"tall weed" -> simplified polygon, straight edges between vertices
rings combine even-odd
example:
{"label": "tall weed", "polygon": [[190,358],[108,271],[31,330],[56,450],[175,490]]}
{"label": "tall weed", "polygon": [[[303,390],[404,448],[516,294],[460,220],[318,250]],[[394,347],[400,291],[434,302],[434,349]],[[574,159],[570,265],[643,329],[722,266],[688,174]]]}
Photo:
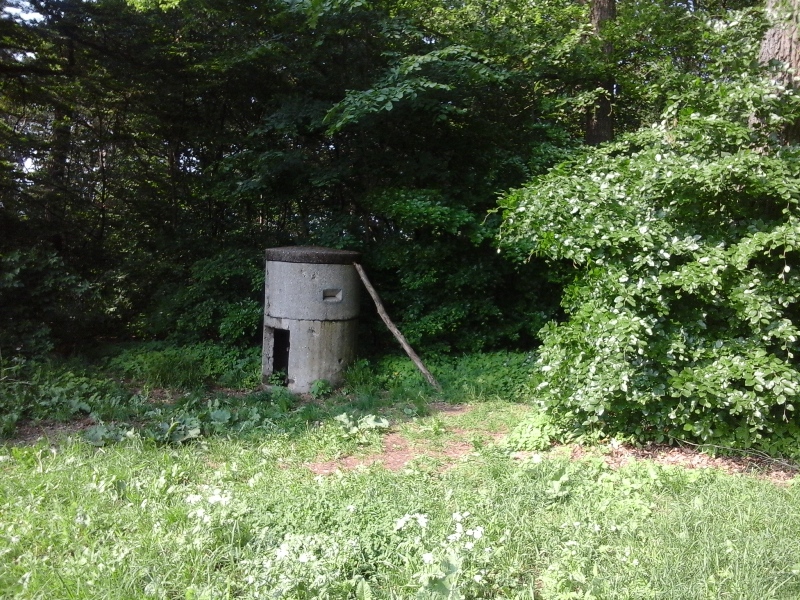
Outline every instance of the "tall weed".
{"label": "tall weed", "polygon": [[[530,379],[535,358],[532,353],[493,352],[469,354],[460,356],[438,355],[426,360],[427,366],[442,385],[445,399],[456,400],[469,396],[472,400],[493,397],[500,397],[512,400],[522,397],[522,392]],[[358,390],[386,390],[394,397],[406,396],[415,397],[432,395],[432,391],[412,362],[405,356],[394,355],[379,359],[373,363],[363,360],[356,363],[349,370],[346,378],[348,385]]]}
{"label": "tall weed", "polygon": [[171,346],[160,343],[146,343],[125,350],[110,360],[109,365],[113,370],[142,384],[154,387],[169,387],[183,389],[196,389],[211,384],[215,384],[237,389],[254,388],[260,383],[260,356],[259,349],[255,348],[244,351],[229,347],[210,343],[201,343],[185,346]]}

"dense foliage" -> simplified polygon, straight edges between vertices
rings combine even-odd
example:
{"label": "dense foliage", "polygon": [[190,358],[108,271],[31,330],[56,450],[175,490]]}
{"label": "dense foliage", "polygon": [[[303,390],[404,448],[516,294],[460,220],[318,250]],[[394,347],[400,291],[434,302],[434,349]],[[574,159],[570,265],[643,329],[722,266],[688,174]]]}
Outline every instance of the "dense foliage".
{"label": "dense foliage", "polygon": [[[546,117],[546,95],[533,87],[535,74],[488,55],[486,47],[469,47],[455,36],[435,35],[417,16],[416,8],[392,2],[291,3],[275,0],[248,7],[222,0],[127,4],[121,0],[10,3],[2,14],[0,56],[1,168],[0,252],[10,269],[22,269],[0,288],[0,303],[15,308],[4,329],[3,350],[30,354],[100,336],[170,337],[181,342],[218,340],[249,345],[258,340],[264,247],[292,244],[314,244],[363,250],[365,263],[395,317],[411,341],[431,348],[472,350],[492,346],[530,343],[537,329],[555,313],[558,294],[548,291],[548,274],[536,265],[518,268],[496,254],[491,241],[499,221],[484,218],[498,194],[551,164],[570,143],[564,125]],[[380,328],[377,341],[365,335],[366,348],[393,342]],[[68,294],[61,300],[46,292],[62,279]],[[24,277],[34,285],[16,285]],[[30,310],[47,303],[47,311]]]}
{"label": "dense foliage", "polygon": [[246,434],[273,428],[276,419],[290,419],[303,429],[320,417],[321,402],[335,396],[339,400],[328,408],[338,413],[346,410],[362,412],[399,405],[409,415],[428,415],[430,400],[462,402],[465,397],[484,401],[518,397],[528,379],[533,358],[532,353],[483,353],[460,358],[440,356],[428,365],[442,384],[443,392],[434,391],[411,362],[398,356],[385,356],[378,360],[360,359],[345,372],[345,384],[336,391],[327,380],[316,380],[308,393],[315,402],[308,402],[278,384],[268,391],[260,389],[261,368],[259,348],[240,352],[221,344],[202,343],[179,347],[158,341],[105,348],[106,358],[90,365],[82,361],[40,361],[17,358],[0,362],[0,440],[16,435],[18,426],[33,421],[62,422],[81,418],[94,424],[83,433],[92,444],[99,445],[122,440],[135,432],[158,442],[178,444],[210,434]]}
{"label": "dense foliage", "polygon": [[[0,251],[6,269],[21,268],[0,286],[0,303],[14,307],[4,321],[3,351],[35,354],[49,348],[68,349],[100,336],[171,338],[184,344],[217,339],[236,346],[258,343],[263,249],[282,244],[315,244],[359,250],[393,317],[412,343],[427,349],[470,351],[533,345],[540,326],[557,316],[562,273],[538,260],[516,265],[493,247],[500,218],[486,215],[499,195],[571,156],[581,146],[588,110],[603,92],[597,82],[615,79],[614,117],[616,131],[632,130],[662,110],[665,98],[658,85],[666,72],[702,73],[707,45],[696,24],[727,8],[711,3],[701,9],[631,0],[619,3],[617,19],[593,33],[586,3],[558,0],[541,3],[415,0],[293,2],[270,0],[246,7],[228,0],[137,1],[9,0],[0,13]],[[380,349],[393,341],[374,318],[364,332],[364,349]],[[46,292],[63,281],[63,299]]]}
{"label": "dense foliage", "polygon": [[[797,149],[786,140],[798,113],[794,91],[766,77],[756,58],[767,24],[750,0],[705,4],[635,0],[605,2],[603,19],[596,18],[599,1],[506,2],[415,0],[268,1],[246,6],[227,0],[10,0],[0,16],[0,358],[70,351],[101,340],[137,338],[183,344],[184,350],[147,346],[123,356],[127,377],[148,371],[157,380],[186,358],[186,374],[215,365],[213,378],[248,379],[260,335],[264,247],[312,243],[359,251],[392,316],[412,343],[424,351],[529,350],[544,341],[532,395],[551,409],[551,418],[646,439],[685,439],[768,447],[777,433],[795,434],[796,346]],[[362,346],[365,356],[395,344],[365,303]],[[586,149],[600,112],[617,139]]]}
{"label": "dense foliage", "polygon": [[744,13],[729,21],[708,21],[706,38],[711,40],[704,77],[680,76],[666,82],[670,104],[657,122],[605,146],[586,152],[505,198],[503,243],[515,254],[532,253],[570,262],[578,269],[563,301],[570,320],[546,328],[532,395],[560,419],[609,434],[621,433],[645,440],[685,439],[720,445],[754,446],[795,454],[799,433],[795,407],[800,381],[797,365],[800,281],[797,253],[800,236],[800,150],[783,142],[783,130],[798,118],[800,106],[793,90],[780,87],[752,66],[762,30],[750,13]]}

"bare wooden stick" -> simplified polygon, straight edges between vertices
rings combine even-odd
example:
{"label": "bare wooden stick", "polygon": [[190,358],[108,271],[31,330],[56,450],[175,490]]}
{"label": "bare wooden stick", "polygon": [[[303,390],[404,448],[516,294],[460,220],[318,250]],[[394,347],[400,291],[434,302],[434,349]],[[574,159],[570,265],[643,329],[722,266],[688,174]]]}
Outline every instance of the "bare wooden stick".
{"label": "bare wooden stick", "polygon": [[387,327],[399,342],[409,357],[426,379],[430,385],[440,392],[442,391],[442,387],[425,366],[422,361],[409,344],[402,334],[392,322],[385,310],[379,296],[371,284],[363,268],[357,263],[353,263],[360,277],[376,306],[378,313]]}

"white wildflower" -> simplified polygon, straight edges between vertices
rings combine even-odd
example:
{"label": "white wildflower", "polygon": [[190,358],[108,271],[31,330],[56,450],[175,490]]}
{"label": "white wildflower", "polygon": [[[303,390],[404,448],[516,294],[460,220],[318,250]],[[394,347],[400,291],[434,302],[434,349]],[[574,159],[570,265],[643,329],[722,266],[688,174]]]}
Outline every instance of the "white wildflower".
{"label": "white wildflower", "polygon": [[211,519],[210,517],[203,508],[199,508],[189,513],[189,517],[193,517],[204,523],[210,523]]}
{"label": "white wildflower", "polygon": [[463,535],[463,526],[460,522],[456,523],[456,528],[454,533],[449,535],[447,538],[450,542],[459,540]]}
{"label": "white wildflower", "polygon": [[432,564],[434,561],[434,557],[433,553],[428,552],[430,553],[425,553],[422,555],[422,559],[424,564]]}
{"label": "white wildflower", "polygon": [[395,527],[395,531],[398,531],[404,528],[407,523],[413,519],[417,522],[418,526],[423,529],[427,527],[428,522],[428,518],[425,514],[415,513],[413,514],[407,514],[402,517],[396,521]]}
{"label": "white wildflower", "polygon": [[219,504],[222,506],[228,505],[230,503],[231,497],[229,494],[224,494],[220,489],[215,489],[209,497],[207,501],[211,504]]}
{"label": "white wildflower", "polygon": [[19,578],[18,583],[24,588],[22,589],[27,589],[32,575],[32,572],[28,572],[24,573],[20,579]]}

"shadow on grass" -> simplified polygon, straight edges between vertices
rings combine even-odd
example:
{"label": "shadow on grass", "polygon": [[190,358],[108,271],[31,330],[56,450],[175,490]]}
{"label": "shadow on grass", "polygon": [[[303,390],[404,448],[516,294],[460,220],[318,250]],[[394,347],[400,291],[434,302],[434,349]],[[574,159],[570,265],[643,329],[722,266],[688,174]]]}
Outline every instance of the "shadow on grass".
{"label": "shadow on grass", "polygon": [[[375,361],[359,360],[346,372],[345,385],[331,394],[296,395],[281,387],[246,391],[205,385],[194,390],[154,387],[147,381],[117,379],[113,394],[108,392],[108,379],[97,378],[97,383],[83,375],[77,378],[68,370],[51,370],[56,376],[50,380],[43,376],[29,402],[33,410],[18,412],[6,433],[7,443],[16,445],[79,435],[95,446],[105,446],[134,436],[158,444],[184,444],[215,437],[253,437],[277,435],[290,441],[345,414],[356,421],[371,414],[378,414],[400,421],[427,416],[445,406],[507,397],[517,401],[524,397],[520,391],[527,379],[532,359],[530,354],[493,353],[458,357],[435,357],[430,367],[444,387],[443,393],[434,392],[405,357],[387,356]],[[80,385],[73,385],[70,398],[57,405],[44,399],[63,386],[65,381],[79,381]],[[30,392],[34,388],[21,378],[16,387]],[[102,375],[120,375],[111,371]]]}

